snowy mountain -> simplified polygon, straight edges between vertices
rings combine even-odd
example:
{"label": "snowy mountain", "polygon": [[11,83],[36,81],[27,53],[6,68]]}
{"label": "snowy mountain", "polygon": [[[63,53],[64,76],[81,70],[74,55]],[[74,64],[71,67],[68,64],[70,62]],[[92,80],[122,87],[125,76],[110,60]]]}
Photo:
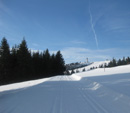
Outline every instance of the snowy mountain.
{"label": "snowy mountain", "polygon": [[[57,76],[45,79],[43,79],[32,81],[25,82],[14,84],[2,86],[0,88],[0,113],[129,113],[130,111],[130,65],[126,65],[124,66],[120,66],[112,68],[98,68],[94,70],[90,71],[82,72],[74,74],[70,76],[65,76],[67,75],[61,76]],[[104,62],[96,62],[90,65],[96,66],[95,67],[100,65],[101,64],[107,63],[106,61]],[[87,65],[86,70],[90,68]]]}

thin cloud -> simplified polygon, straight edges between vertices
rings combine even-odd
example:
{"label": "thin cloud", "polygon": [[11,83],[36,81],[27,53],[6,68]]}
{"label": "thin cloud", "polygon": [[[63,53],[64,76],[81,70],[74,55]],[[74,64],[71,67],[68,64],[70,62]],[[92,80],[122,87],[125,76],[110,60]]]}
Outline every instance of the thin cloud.
{"label": "thin cloud", "polygon": [[0,10],[1,10],[0,14],[5,13],[12,17],[14,17],[14,16],[11,10],[1,1],[0,2]]}
{"label": "thin cloud", "polygon": [[33,46],[37,47],[40,46],[36,43],[32,43]]}
{"label": "thin cloud", "polygon": [[90,0],[89,3],[89,9],[90,21],[91,26],[94,36],[97,48],[98,50],[99,46],[97,36],[97,35],[95,31],[93,23],[93,19],[90,7]]}
{"label": "thin cloud", "polygon": [[70,42],[73,44],[85,44],[87,43],[82,41],[76,40]]}
{"label": "thin cloud", "polygon": [[84,48],[71,47],[69,48],[65,48],[62,50],[61,51],[61,52],[63,55],[65,59],[66,63],[77,62],[83,61],[82,62],[86,61],[86,58],[89,58],[89,60],[94,61],[98,61],[96,60],[100,61],[103,60],[110,59],[110,57],[107,53],[107,52],[110,53],[107,51],[111,51],[109,50],[92,50]]}
{"label": "thin cloud", "polygon": [[105,32],[112,33],[118,33],[122,34],[120,33],[130,32],[130,25],[129,27],[130,21],[129,22],[130,16],[130,12],[125,10],[125,11],[121,9],[119,10],[116,5],[113,5],[113,7],[111,7],[111,9],[107,7],[109,10],[105,14],[103,18],[103,19],[100,20],[100,26],[101,26],[103,31]]}
{"label": "thin cloud", "polygon": [[[102,49],[98,50],[100,49],[96,50],[98,49],[95,50],[83,48],[73,47],[67,47],[69,48],[65,48],[61,50],[61,54],[62,53],[64,58],[66,62],[66,63],[79,62],[81,61],[82,62],[86,61],[86,57],[87,59],[88,57],[90,62],[99,61],[103,61],[107,59],[110,60],[114,57],[114,58],[118,59],[123,57],[123,55],[126,56],[130,54],[129,50],[126,50],[118,48]],[[121,53],[123,54],[120,54]]]}

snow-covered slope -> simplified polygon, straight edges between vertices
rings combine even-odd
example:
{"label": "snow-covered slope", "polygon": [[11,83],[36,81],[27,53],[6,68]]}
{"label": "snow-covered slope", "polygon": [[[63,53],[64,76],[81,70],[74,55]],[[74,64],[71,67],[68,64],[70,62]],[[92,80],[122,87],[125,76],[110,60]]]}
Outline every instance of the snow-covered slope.
{"label": "snow-covered slope", "polygon": [[91,70],[89,69],[94,67],[95,68],[99,68],[100,65],[105,65],[106,63],[106,65],[111,61],[101,61],[97,62],[94,62],[91,64],[87,66],[73,70],[76,72],[77,69],[80,73],[81,72],[83,71],[84,68],[86,71]]}
{"label": "snow-covered slope", "polygon": [[96,69],[94,70],[81,73],[75,74],[71,76],[59,76],[53,77],[46,79],[37,80],[37,85],[34,85],[35,82],[33,80],[31,86],[26,82],[21,83],[17,84],[13,84],[13,87],[21,87],[18,89],[12,88],[14,90],[11,90],[11,85],[1,86],[0,89],[0,113],[130,113],[130,65],[125,65],[127,66],[121,66],[112,68],[102,69]]}
{"label": "snow-covered slope", "polygon": [[77,73],[72,75],[73,77],[77,77],[78,79],[76,80],[79,80],[84,77],[91,77],[96,76],[111,75],[125,73],[130,73],[130,65],[125,65],[123,66],[119,66],[111,68],[98,68],[91,71],[81,72],[83,73]]}

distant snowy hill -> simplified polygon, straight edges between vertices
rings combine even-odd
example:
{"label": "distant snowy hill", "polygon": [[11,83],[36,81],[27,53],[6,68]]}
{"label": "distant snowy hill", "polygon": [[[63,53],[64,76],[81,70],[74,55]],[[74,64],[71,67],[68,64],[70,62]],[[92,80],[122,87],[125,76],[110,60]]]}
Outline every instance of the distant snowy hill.
{"label": "distant snowy hill", "polygon": [[66,64],[66,69],[69,70],[80,68],[87,66],[93,63],[87,62],[82,63],[80,62],[81,63],[75,62],[77,63]]}
{"label": "distant snowy hill", "polygon": [[[98,61],[100,62],[95,62],[89,63],[85,65],[81,66],[83,67],[76,67],[78,68],[74,69],[75,73],[78,69],[79,72],[83,72],[83,69],[85,69],[85,71],[88,71],[92,68],[99,68],[99,66],[104,65],[102,66],[107,65],[109,65],[107,64],[111,61]],[[70,72],[72,71],[70,70],[69,70]]]}
{"label": "distant snowy hill", "polygon": [[[130,113],[130,65],[123,65],[125,66],[120,66],[112,68],[98,68],[94,70],[90,71],[82,72],[71,75],[72,76],[61,75],[44,79],[40,79],[38,80],[25,82],[14,84],[2,86],[0,86],[0,113]],[[104,62],[96,62],[90,65],[90,66],[85,66],[86,70],[90,68],[92,66],[98,66],[105,63],[109,63],[106,61]],[[82,68],[78,69],[82,71]]]}

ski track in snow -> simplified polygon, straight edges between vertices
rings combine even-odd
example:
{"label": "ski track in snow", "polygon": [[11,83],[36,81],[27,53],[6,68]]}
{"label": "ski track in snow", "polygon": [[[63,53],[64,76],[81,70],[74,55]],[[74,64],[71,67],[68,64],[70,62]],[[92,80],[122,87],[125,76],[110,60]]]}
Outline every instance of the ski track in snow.
{"label": "ski track in snow", "polygon": [[[101,76],[99,80],[98,77],[84,77],[80,80],[78,81],[74,80],[77,78],[78,74],[77,75],[69,76],[60,76],[52,77],[46,81],[37,85],[20,89],[6,91],[0,92],[0,113],[130,113],[130,95],[124,92],[120,92],[119,87],[121,87],[111,83],[118,83],[122,83],[121,85],[126,82],[126,79],[123,79],[126,77],[130,79],[130,75],[125,73],[121,75],[117,75],[107,76],[107,78],[100,79],[105,76]],[[127,83],[128,82],[129,86],[126,87],[130,87],[130,82],[128,79]],[[107,82],[107,80],[112,80],[111,82]],[[110,78],[113,76],[114,80]],[[117,88],[117,90],[114,89]]]}

